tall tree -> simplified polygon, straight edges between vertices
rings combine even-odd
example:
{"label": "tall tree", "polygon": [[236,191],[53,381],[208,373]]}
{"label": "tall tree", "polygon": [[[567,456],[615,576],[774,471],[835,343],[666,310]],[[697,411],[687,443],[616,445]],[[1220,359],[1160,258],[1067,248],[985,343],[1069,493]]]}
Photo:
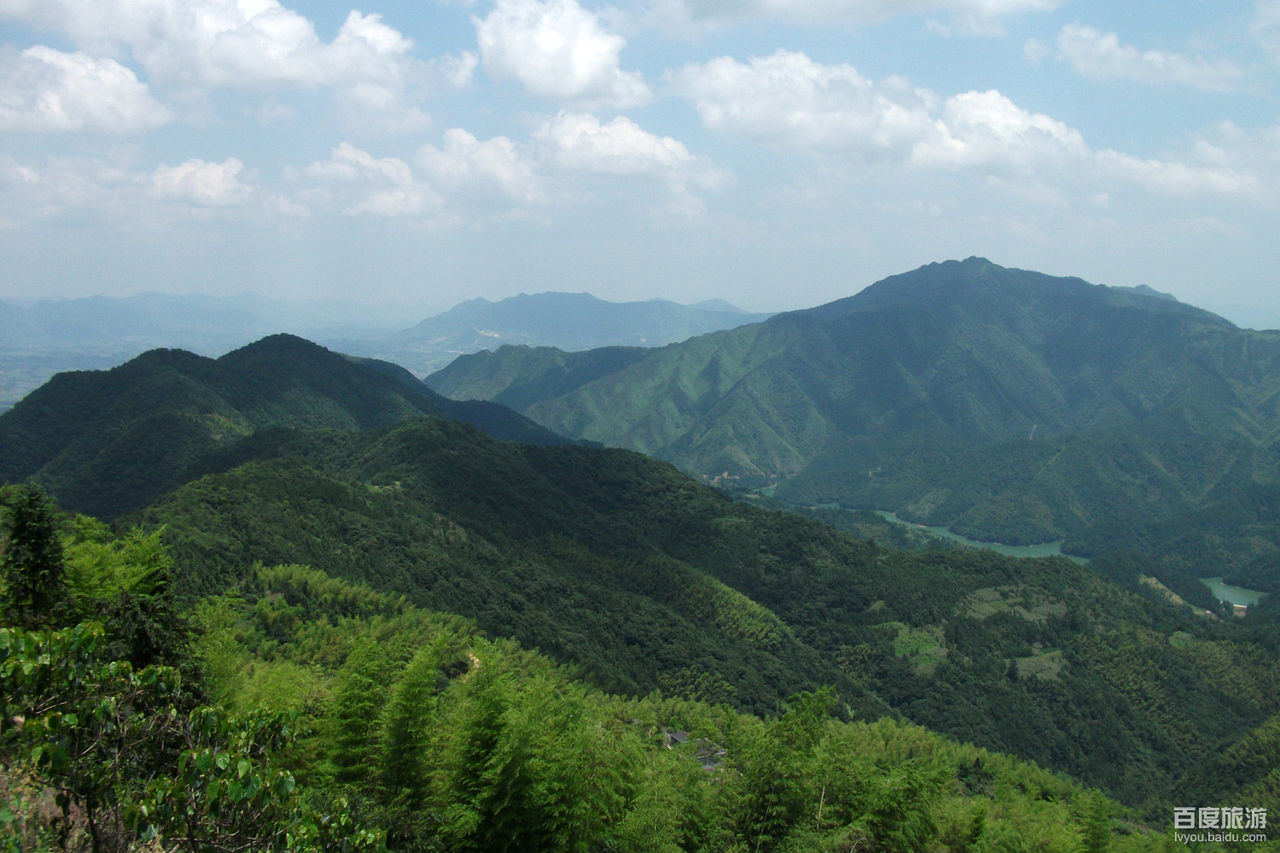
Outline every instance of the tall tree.
{"label": "tall tree", "polygon": [[22,486],[9,507],[10,523],[0,567],[7,587],[6,593],[7,616],[10,621],[32,628],[52,626],[65,609],[67,601],[66,569],[62,547],[57,531],[53,511],[43,491],[35,486]]}

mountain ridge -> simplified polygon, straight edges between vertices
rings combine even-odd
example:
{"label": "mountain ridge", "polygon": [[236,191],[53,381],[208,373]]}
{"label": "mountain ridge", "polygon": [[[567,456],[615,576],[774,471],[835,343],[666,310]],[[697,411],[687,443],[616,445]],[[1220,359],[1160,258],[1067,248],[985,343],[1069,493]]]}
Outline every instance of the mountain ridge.
{"label": "mountain ridge", "polygon": [[[344,356],[294,335],[276,334],[212,359],[179,349],[154,349],[110,370],[60,373],[0,417],[0,481],[15,482],[31,478],[48,486],[70,508],[109,518],[146,505],[225,448],[265,428],[360,430],[427,415],[459,419],[504,438],[551,444],[566,441],[502,406],[484,401],[458,403],[437,395],[400,366]],[[145,481],[130,488],[116,472],[123,469],[148,471]]]}
{"label": "mountain ridge", "polygon": [[[839,301],[653,350],[635,362],[551,397],[512,382],[501,391],[525,413],[556,432],[657,455],[708,481],[735,488],[768,489],[793,502],[894,510],[918,521],[947,525],[974,538],[1010,542],[1046,541],[1078,535],[1097,524],[1146,514],[1195,512],[1211,493],[1275,477],[1275,444],[1280,434],[1280,333],[1242,330],[1219,316],[1154,293],[999,267],[983,258],[931,264],[881,281]],[[465,397],[506,366],[496,357],[469,382],[453,382],[449,393]],[[439,386],[447,371],[428,379]]]}

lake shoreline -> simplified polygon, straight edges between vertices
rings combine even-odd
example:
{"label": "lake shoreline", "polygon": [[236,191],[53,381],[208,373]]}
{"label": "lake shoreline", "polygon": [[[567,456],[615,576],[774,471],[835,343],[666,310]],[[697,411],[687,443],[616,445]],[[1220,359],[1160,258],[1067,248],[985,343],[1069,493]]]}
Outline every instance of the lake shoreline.
{"label": "lake shoreline", "polygon": [[884,510],[873,510],[877,516],[892,523],[928,532],[939,537],[967,547],[989,550],[1009,556],[1027,558],[1063,557],[1083,565],[1088,564],[1089,558],[1062,552],[1061,547],[1064,540],[1026,545],[1014,545],[970,539],[945,527],[925,525],[900,518],[895,512]]}

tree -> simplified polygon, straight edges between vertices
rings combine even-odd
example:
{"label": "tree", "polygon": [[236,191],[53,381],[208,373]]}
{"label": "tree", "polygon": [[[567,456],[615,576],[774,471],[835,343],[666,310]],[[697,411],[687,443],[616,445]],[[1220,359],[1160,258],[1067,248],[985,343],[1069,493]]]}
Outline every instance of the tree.
{"label": "tree", "polygon": [[23,486],[9,508],[10,525],[1,567],[6,586],[9,621],[32,628],[53,626],[66,609],[67,599],[66,567],[52,509],[42,490],[35,486]]}

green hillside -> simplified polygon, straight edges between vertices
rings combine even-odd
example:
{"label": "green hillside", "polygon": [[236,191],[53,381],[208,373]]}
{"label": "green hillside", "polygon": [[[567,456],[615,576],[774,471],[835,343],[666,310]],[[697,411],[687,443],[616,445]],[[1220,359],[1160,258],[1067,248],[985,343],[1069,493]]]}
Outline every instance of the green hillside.
{"label": "green hillside", "polygon": [[502,438],[549,442],[563,441],[506,408],[486,402],[459,403],[439,397],[403,369],[387,363],[349,358],[290,335],[275,335],[214,360],[179,350],[153,350],[111,370],[59,374],[0,417],[0,483],[32,479],[48,487],[69,508],[109,517],[143,507],[164,492],[207,470],[218,455],[261,429],[284,428],[356,430],[385,425],[429,413],[458,418]]}
{"label": "green hillside", "polygon": [[[1038,767],[889,720],[841,723],[828,716],[833,698],[828,690],[792,695],[765,719],[659,693],[640,698],[612,696],[583,684],[564,668],[509,641],[486,639],[467,621],[298,566],[249,569],[235,586],[179,614],[165,585],[174,564],[152,534],[113,540],[102,525],[82,516],[56,523],[37,495],[13,491],[4,529],[4,584],[0,586],[0,844],[11,850],[114,851],[197,850],[365,851],[592,850],[637,851],[961,850],[1150,851],[1176,849],[1166,826],[1145,827],[1131,810]],[[21,589],[40,576],[51,607],[35,612]]]}
{"label": "green hillside", "polygon": [[607,689],[638,695],[656,689],[767,714],[782,696],[831,684],[841,706],[862,719],[890,712],[953,737],[1020,755],[1104,788],[1127,803],[1156,806],[1184,772],[1280,710],[1268,685],[1280,676],[1274,652],[1234,636],[1233,628],[1123,591],[1092,569],[1064,560],[1019,560],[961,548],[902,553],[850,538],[817,522],[736,503],[637,453],[576,447],[542,448],[498,442],[446,421],[420,420],[373,433],[272,434],[255,444],[257,460],[183,486],[140,516],[147,525],[164,525],[189,594],[214,592],[239,578],[249,562],[306,563],[429,607],[466,615],[491,635],[511,636],[564,662]]}
{"label": "green hillside", "polygon": [[599,688],[634,697],[656,690],[760,715],[775,714],[787,696],[829,690],[837,718],[900,718],[975,745],[1013,754],[1102,789],[1156,821],[1192,769],[1258,735],[1280,710],[1272,685],[1280,676],[1273,636],[1246,623],[1207,618],[1143,592],[1140,569],[1097,570],[1062,559],[1020,561],[985,552],[942,548],[907,553],[851,537],[821,523],[736,502],[662,463],[629,451],[577,446],[538,446],[498,440],[460,422],[413,413],[413,402],[436,398],[391,365],[351,361],[297,339],[280,336],[213,361],[174,351],[155,352],[113,371],[74,375],[54,382],[0,419],[0,435],[34,462],[52,493],[73,506],[140,506],[126,521],[163,534],[176,560],[172,588],[188,604],[251,581],[255,564],[303,564],[426,608],[462,615],[491,637],[511,637],[554,658]]}
{"label": "green hillside", "polygon": [[638,347],[606,347],[578,352],[568,352],[552,347],[504,346],[493,352],[487,350],[459,357],[427,379],[428,386],[449,398],[490,400],[520,411],[535,403],[560,396],[598,378],[618,371],[643,358],[649,350]]}
{"label": "green hillside", "polygon": [[[1280,421],[1280,333],[1243,331],[1216,316],[1144,289],[1113,288],[1006,268],[973,258],[937,264],[884,280],[845,300],[651,351],[641,360],[549,399],[507,382],[501,392],[510,400],[536,399],[521,410],[557,432],[656,455],[707,481],[734,488],[764,491],[796,504],[885,509],[976,538],[1015,543],[1056,540],[1089,541],[1091,551],[1125,546],[1122,537],[1102,535],[1167,517],[1187,517],[1255,484],[1280,484],[1280,463],[1274,450]],[[513,353],[497,353],[466,382],[454,382],[448,392],[459,397],[483,396],[497,374],[519,375],[506,366]]]}

